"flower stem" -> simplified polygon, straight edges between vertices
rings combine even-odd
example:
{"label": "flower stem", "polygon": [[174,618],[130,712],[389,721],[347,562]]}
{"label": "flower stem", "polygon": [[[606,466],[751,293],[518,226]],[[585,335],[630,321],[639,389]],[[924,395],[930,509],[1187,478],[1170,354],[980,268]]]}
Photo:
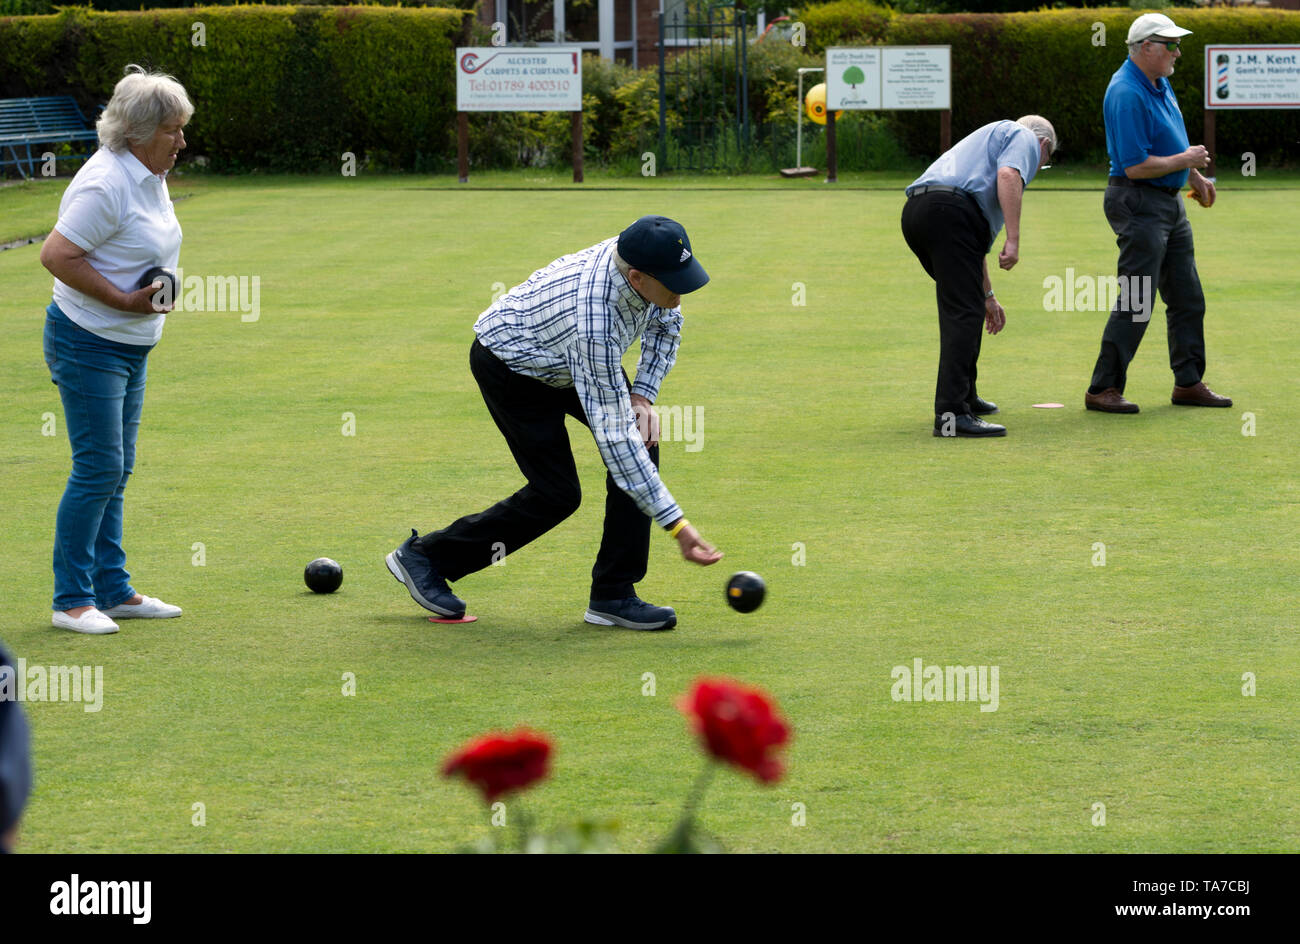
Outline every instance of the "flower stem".
{"label": "flower stem", "polygon": [[717,764],[710,760],[706,764],[704,768],[697,777],[692,787],[685,804],[682,817],[683,821],[693,821],[696,809],[705,791],[709,786],[717,768]]}
{"label": "flower stem", "polygon": [[690,790],[681,815],[674,828],[654,851],[658,853],[685,853],[697,851],[691,837],[696,809],[715,772],[716,764],[708,760],[704,769],[700,772]]}
{"label": "flower stem", "polygon": [[521,802],[516,805],[516,821],[518,829],[518,839],[519,853],[523,854],[527,852],[527,845],[529,833],[529,820],[526,811]]}

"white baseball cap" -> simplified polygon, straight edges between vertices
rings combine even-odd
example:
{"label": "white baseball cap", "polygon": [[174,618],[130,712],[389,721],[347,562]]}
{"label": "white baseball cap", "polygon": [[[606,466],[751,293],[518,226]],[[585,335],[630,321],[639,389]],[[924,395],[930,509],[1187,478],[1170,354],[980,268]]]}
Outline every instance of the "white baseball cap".
{"label": "white baseball cap", "polygon": [[1130,45],[1157,35],[1170,38],[1175,38],[1191,34],[1192,31],[1178,27],[1167,15],[1155,13],[1149,13],[1139,16],[1132,24],[1128,32],[1126,42]]}

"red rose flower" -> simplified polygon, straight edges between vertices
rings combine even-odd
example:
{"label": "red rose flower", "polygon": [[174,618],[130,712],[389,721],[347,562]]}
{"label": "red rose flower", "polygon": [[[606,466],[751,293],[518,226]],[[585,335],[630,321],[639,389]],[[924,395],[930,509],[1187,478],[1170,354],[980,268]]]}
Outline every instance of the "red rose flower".
{"label": "red rose flower", "polygon": [[443,766],[443,775],[447,777],[461,775],[483,793],[486,802],[490,804],[503,793],[524,788],[547,776],[552,743],[547,736],[521,728],[510,734],[493,732],[472,740],[448,757]]}
{"label": "red rose flower", "polygon": [[700,679],[689,693],[677,705],[692,720],[705,748],[717,759],[731,763],[751,773],[763,783],[779,781],[784,771],[783,763],[775,752],[790,739],[790,730],[770,697],[760,690],[723,679]]}

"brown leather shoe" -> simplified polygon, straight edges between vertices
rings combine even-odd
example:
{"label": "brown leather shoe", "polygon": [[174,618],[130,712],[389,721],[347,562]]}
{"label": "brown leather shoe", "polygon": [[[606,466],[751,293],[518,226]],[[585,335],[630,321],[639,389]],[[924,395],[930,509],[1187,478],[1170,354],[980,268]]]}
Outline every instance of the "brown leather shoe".
{"label": "brown leather shoe", "polygon": [[1209,389],[1203,381],[1191,387],[1174,386],[1171,400],[1174,405],[1213,407],[1231,407],[1233,402],[1230,398],[1218,395]]}
{"label": "brown leather shoe", "polygon": [[1086,409],[1111,413],[1139,413],[1138,405],[1125,399],[1118,389],[1112,387],[1095,394],[1089,392],[1085,394],[1085,403]]}

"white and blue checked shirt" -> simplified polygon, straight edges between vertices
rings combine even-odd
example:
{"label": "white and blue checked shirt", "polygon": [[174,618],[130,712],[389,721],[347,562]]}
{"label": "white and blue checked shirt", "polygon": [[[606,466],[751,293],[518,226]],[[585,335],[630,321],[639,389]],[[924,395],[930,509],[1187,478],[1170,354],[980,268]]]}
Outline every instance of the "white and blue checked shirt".
{"label": "white and blue checked shirt", "polygon": [[663,527],[683,516],[681,510],[663,484],[640,435],[622,371],[622,356],[641,338],[640,358],[631,390],[653,403],[677,355],[682,319],[680,308],[664,310],[640,297],[614,263],[617,236],[585,249],[556,260],[498,299],[473,325],[480,343],[514,371],[557,388],[575,388],[603,460],[616,485],[633,499],[641,510]]}

